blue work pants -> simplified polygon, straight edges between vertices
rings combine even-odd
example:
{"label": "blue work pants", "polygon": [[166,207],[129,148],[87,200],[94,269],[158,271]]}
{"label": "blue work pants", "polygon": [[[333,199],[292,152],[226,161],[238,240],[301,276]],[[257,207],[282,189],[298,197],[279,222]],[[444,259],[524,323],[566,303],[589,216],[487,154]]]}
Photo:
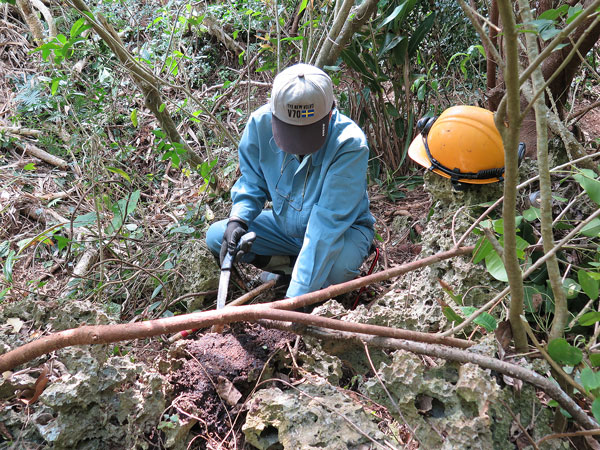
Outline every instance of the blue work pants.
{"label": "blue work pants", "polygon": [[[303,243],[303,238],[294,238],[287,236],[282,232],[274,219],[272,210],[263,210],[251,224],[248,231],[253,231],[258,235],[252,247],[252,252],[242,257],[240,261],[250,263],[256,255],[266,255],[270,256],[279,255],[298,256]],[[368,255],[371,244],[371,240],[358,228],[352,226],[343,234],[344,243],[343,248],[333,265],[325,284],[321,288],[351,280],[360,274],[359,270],[361,265]],[[212,224],[206,234],[206,243],[213,254],[219,255],[223,235],[227,226],[228,218]]]}

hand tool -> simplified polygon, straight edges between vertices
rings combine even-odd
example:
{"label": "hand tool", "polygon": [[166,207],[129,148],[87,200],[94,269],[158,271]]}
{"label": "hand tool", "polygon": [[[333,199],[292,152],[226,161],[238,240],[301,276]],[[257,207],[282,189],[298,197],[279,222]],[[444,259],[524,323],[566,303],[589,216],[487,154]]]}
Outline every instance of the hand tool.
{"label": "hand tool", "polygon": [[233,252],[227,252],[221,265],[221,271],[218,291],[217,300],[217,310],[223,308],[225,305],[228,289],[229,281],[233,264],[237,255],[240,254],[244,254],[249,252],[253,243],[256,238],[256,232],[250,232],[243,235]]}

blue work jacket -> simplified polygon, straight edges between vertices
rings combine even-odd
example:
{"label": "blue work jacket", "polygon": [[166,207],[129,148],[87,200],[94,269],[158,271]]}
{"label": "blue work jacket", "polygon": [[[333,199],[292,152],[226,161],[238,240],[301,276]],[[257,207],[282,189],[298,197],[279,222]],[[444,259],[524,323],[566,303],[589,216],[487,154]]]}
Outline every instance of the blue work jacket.
{"label": "blue work jacket", "polygon": [[252,114],[241,138],[238,151],[241,176],[232,188],[233,206],[229,217],[238,217],[250,225],[262,210],[266,201],[271,201],[274,217],[281,230],[289,236],[302,239],[303,242],[286,296],[291,297],[317,290],[322,288],[343,245],[343,234],[352,226],[357,227],[372,239],[374,220],[369,210],[366,176],[369,152],[366,137],[360,128],[350,119],[334,109],[330,121],[326,145],[314,153],[307,155],[300,162],[296,155],[286,153],[277,146],[273,137],[271,121],[272,115],[269,105],[264,105]]}

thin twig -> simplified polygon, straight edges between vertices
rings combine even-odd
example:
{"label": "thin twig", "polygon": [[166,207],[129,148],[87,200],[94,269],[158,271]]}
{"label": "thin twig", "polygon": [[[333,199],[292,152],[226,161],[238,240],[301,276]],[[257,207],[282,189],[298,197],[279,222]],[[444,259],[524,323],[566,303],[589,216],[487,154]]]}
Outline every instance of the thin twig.
{"label": "thin twig", "polygon": [[551,366],[562,378],[582,394],[592,401],[594,400],[594,396],[586,391],[586,389],[578,383],[569,375],[565,372],[559,364],[555,362],[552,358],[547,352],[545,348],[539,343],[527,321],[523,319],[524,326],[527,334],[534,344],[537,350],[541,353],[543,357]]}
{"label": "thin twig", "polygon": [[509,413],[513,419],[513,420],[521,431],[527,438],[531,444],[534,450],[539,450],[538,445],[537,447],[536,443],[531,436],[523,426],[520,422],[519,418],[515,415],[511,408],[501,399],[497,399],[504,407]]}
{"label": "thin twig", "polygon": [[542,443],[548,440],[554,439],[558,439],[570,437],[587,436],[593,436],[600,435],[600,429],[593,429],[591,430],[586,430],[573,432],[557,433],[547,435],[537,441],[536,444],[538,446]]}
{"label": "thin twig", "polygon": [[399,406],[381,379],[381,378],[372,361],[369,350],[368,345],[364,341],[364,349],[371,368],[382,388],[388,397],[388,398],[395,409],[397,413],[400,418],[408,428],[412,436],[416,439],[416,431],[408,422],[404,417],[401,411]]}

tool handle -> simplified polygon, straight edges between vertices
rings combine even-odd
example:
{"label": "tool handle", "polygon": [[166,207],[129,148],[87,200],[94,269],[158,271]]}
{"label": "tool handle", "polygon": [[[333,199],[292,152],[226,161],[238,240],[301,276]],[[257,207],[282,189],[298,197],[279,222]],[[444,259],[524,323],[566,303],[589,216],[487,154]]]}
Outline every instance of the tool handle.
{"label": "tool handle", "polygon": [[255,232],[250,232],[243,235],[233,251],[233,253],[227,252],[224,258],[221,266],[221,270],[231,270],[234,262],[237,255],[247,253],[250,251],[251,247],[257,236]]}
{"label": "tool handle", "polygon": [[257,236],[255,232],[250,232],[243,235],[238,245],[239,249],[238,251],[244,253],[248,253],[250,250],[254,241],[255,241]]}

